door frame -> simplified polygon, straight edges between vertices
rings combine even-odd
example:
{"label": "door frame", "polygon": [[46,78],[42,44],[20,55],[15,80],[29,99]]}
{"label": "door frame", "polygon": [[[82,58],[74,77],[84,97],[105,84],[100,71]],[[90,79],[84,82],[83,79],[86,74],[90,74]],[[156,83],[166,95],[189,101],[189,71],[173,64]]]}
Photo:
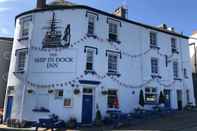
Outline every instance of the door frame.
{"label": "door frame", "polygon": [[[183,91],[179,89],[176,91],[177,96],[176,94],[177,98],[177,108],[178,110],[182,110],[183,108]],[[179,107],[179,101],[181,105],[180,109]]]}
{"label": "door frame", "polygon": [[[14,97],[15,96],[9,95],[7,96],[6,109],[5,107],[6,112],[5,110],[5,116],[4,121],[8,121],[6,120],[11,118],[11,117],[13,105]],[[8,116],[8,106],[9,98],[12,98],[11,109],[10,110],[10,114],[8,118],[7,114]]]}
{"label": "door frame", "polygon": [[[83,96],[86,95],[91,95],[92,97],[92,120],[90,121],[93,121],[95,117],[95,86],[88,85],[84,85],[86,86],[83,86],[82,91],[82,102],[81,111],[82,109],[81,114],[81,122],[83,123],[82,119],[83,120],[82,118],[83,116],[82,112],[83,114]],[[92,93],[84,93],[84,89],[91,89],[92,91]]]}
{"label": "door frame", "polygon": [[[166,98],[166,95],[170,95],[169,96],[169,100],[170,104],[169,102],[169,107],[172,108],[172,99],[171,101],[172,97],[172,93],[171,89],[164,89],[164,94]],[[166,94],[166,93],[167,93],[168,94]],[[166,107],[166,104],[165,105]]]}

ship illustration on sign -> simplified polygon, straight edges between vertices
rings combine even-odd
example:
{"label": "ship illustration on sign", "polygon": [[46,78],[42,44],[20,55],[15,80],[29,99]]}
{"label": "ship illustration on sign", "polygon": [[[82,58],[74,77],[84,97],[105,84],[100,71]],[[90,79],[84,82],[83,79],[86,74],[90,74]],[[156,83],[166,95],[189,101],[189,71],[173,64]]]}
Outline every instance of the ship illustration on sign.
{"label": "ship illustration on sign", "polygon": [[44,29],[48,30],[47,31],[43,40],[42,45],[43,43],[43,48],[51,48],[64,47],[68,47],[70,44],[70,37],[71,39],[70,30],[70,24],[67,25],[64,32],[63,39],[62,36],[61,27],[60,27],[56,25],[60,23],[57,18],[56,20],[55,14],[53,11],[53,15],[51,20],[49,20],[49,26],[45,27]]}

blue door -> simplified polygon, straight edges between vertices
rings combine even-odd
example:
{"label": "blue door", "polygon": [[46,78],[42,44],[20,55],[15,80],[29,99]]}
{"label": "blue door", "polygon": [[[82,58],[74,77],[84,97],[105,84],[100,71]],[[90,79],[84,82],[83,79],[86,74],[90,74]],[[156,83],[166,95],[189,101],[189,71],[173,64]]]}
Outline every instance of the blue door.
{"label": "blue door", "polygon": [[12,108],[13,100],[13,96],[8,96],[7,104],[5,117],[5,121],[7,121],[9,118],[10,120]]}
{"label": "blue door", "polygon": [[83,95],[82,111],[82,123],[85,124],[90,124],[92,121],[92,112],[93,108],[92,110],[93,106],[93,96],[91,95]]}

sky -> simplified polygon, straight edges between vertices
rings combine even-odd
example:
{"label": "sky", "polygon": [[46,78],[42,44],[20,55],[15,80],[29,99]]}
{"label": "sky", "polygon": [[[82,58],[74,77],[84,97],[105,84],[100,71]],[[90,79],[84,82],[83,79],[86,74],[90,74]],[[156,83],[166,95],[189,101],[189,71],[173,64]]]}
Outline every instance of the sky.
{"label": "sky", "polygon": [[[87,5],[92,7],[112,13],[117,7],[123,5],[127,5],[129,10],[129,19],[135,21],[150,25],[157,26],[164,23],[168,25],[170,27],[174,27],[177,32],[183,32],[183,34],[187,35],[191,35],[193,30],[197,30],[197,0],[69,0],[70,2],[74,2],[74,3]],[[0,0],[0,37],[13,37],[14,35],[15,21],[15,17],[16,15],[28,10],[35,8],[36,4],[36,0]],[[48,3],[54,0],[47,0]]]}

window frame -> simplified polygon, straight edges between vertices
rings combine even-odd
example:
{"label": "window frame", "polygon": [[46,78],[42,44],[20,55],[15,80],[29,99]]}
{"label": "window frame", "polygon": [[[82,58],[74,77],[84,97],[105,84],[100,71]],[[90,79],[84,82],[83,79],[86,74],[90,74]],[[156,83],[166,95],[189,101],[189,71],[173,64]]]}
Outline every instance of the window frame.
{"label": "window frame", "polygon": [[158,38],[156,37],[158,37],[156,32],[150,31],[149,34],[149,44],[151,48],[158,48]]}
{"label": "window frame", "polygon": [[[95,35],[96,29],[96,16],[93,14],[88,14],[88,27],[87,34],[90,35]],[[90,27],[92,26],[92,33],[90,30],[91,28]],[[91,22],[91,18],[93,18],[92,20]],[[92,25],[91,25],[91,24],[92,24]]]}
{"label": "window frame", "polygon": [[[159,59],[155,57],[152,57],[151,60],[151,74],[156,75],[160,74],[159,73]],[[155,61],[157,63],[152,63]],[[155,64],[155,65],[154,66],[154,64]]]}
{"label": "window frame", "polygon": [[[145,102],[146,104],[156,104],[158,100],[157,88],[156,87],[147,87],[144,90],[145,91]],[[151,98],[155,98],[156,99],[151,101],[151,100],[147,100],[147,94],[148,96],[152,96]],[[149,91],[147,92],[147,90],[146,89],[149,89]],[[154,96],[154,97],[153,96]]]}
{"label": "window frame", "polygon": [[[110,73],[110,74],[118,74],[118,67],[119,67],[119,64],[118,63],[119,60],[118,60],[119,58],[118,57],[119,57],[119,54],[118,53],[112,53],[112,52],[109,53],[109,52],[107,56],[108,56],[108,73]],[[116,57],[116,63],[114,62],[113,63],[110,63],[110,59],[109,58],[110,56]],[[110,64],[112,64],[113,67],[115,65],[116,70],[115,69],[110,69]],[[116,64],[116,65],[115,65]]]}
{"label": "window frame", "polygon": [[[179,63],[176,61],[174,61],[173,64],[173,75],[174,79],[180,78],[179,77]],[[175,67],[176,67],[176,68],[175,69]]]}
{"label": "window frame", "polygon": [[[64,108],[72,108],[73,104],[73,99],[68,97],[67,97],[65,98],[64,99]],[[70,105],[65,105],[65,100],[70,100]]]}
{"label": "window frame", "polygon": [[32,15],[23,17],[19,20],[20,22],[19,21],[20,25],[20,37],[21,39],[26,38],[30,37],[29,36],[30,30],[30,24],[32,21]]}
{"label": "window frame", "polygon": [[171,49],[172,53],[178,53],[178,49],[177,40],[176,38],[171,38]]}
{"label": "window frame", "polygon": [[[84,70],[89,71],[94,71],[94,57],[95,51],[92,49],[88,48],[87,50],[86,48],[86,68],[85,66],[86,69]],[[87,66],[88,68],[88,64],[92,64],[92,69],[88,69]],[[90,62],[89,63],[88,57],[92,57]],[[90,52],[91,54],[91,56],[87,56],[89,55]]]}
{"label": "window frame", "polygon": [[119,38],[119,27],[117,23],[118,22],[110,21],[108,23],[108,39],[111,41],[117,42]]}
{"label": "window frame", "polygon": [[[16,70],[15,68],[16,72],[22,73],[25,72],[27,61],[28,49],[26,48],[22,48],[24,49],[17,49],[15,54],[16,58]],[[24,59],[23,61],[21,58],[22,56]],[[21,65],[21,60],[23,62]],[[20,55],[24,54],[23,55],[23,56]],[[20,66],[23,65],[22,67]]]}
{"label": "window frame", "polygon": [[[109,101],[109,97],[114,97],[113,100],[114,98],[113,102],[117,97],[119,103],[118,90],[116,89],[108,89],[107,92],[107,108],[110,109],[119,109],[117,108],[116,108],[114,104],[110,106],[108,105],[110,104]],[[115,91],[115,95],[109,95],[109,91]],[[120,103],[119,104],[120,106]]]}
{"label": "window frame", "polygon": [[[55,96],[54,94],[55,98],[56,99],[62,99],[64,96],[64,90],[62,89],[55,89]],[[59,94],[62,93],[62,95]]]}

